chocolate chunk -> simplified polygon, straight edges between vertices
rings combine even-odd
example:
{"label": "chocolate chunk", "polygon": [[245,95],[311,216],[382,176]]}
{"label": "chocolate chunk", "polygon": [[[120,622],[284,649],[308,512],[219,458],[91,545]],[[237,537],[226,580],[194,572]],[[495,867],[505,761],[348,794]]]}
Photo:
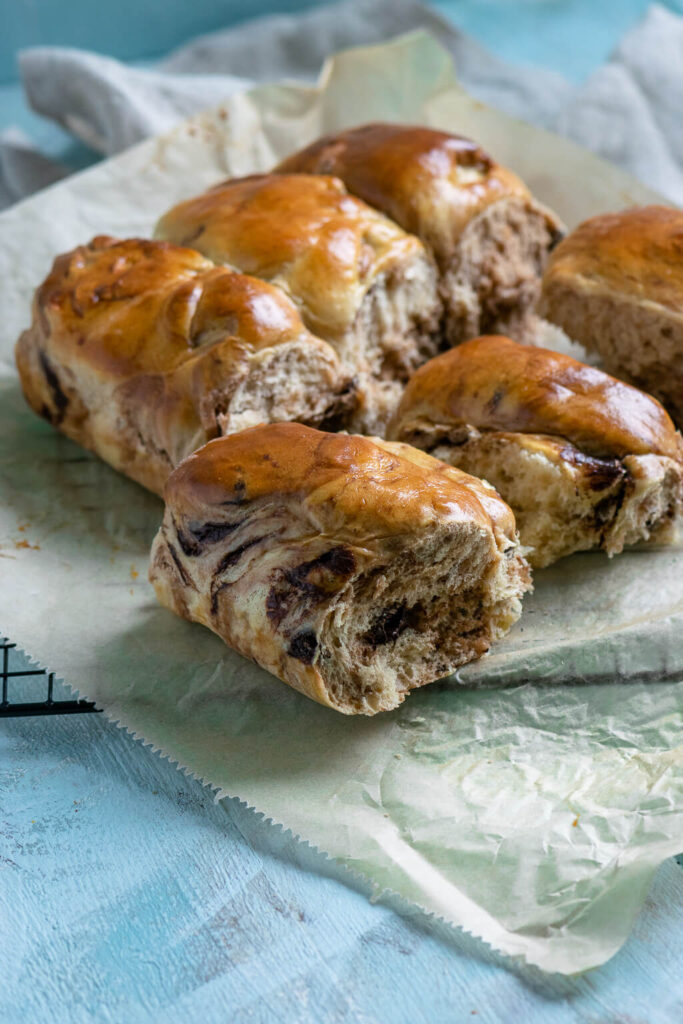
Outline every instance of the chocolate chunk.
{"label": "chocolate chunk", "polygon": [[504,390],[500,388],[497,388],[489,400],[486,404],[487,411],[494,414],[504,395]]}
{"label": "chocolate chunk", "polygon": [[592,490],[600,491],[612,486],[618,482],[625,479],[626,472],[619,460],[597,460],[588,467],[588,485]]}
{"label": "chocolate chunk", "polygon": [[201,554],[205,546],[219,542],[239,527],[245,520],[234,522],[189,524],[187,532],[175,524],[178,542],[184,554],[189,557],[195,557]]}
{"label": "chocolate chunk", "polygon": [[51,393],[52,400],[56,410],[56,414],[46,417],[55,425],[61,424],[66,410],[69,404],[69,399],[62,388],[58,376],[44,352],[40,351],[39,356],[40,363],[47,383]]}
{"label": "chocolate chunk", "polygon": [[629,486],[629,481],[627,473],[617,490],[607,495],[594,506],[592,514],[593,524],[595,528],[599,529],[615,520],[619,513],[624,502]]}
{"label": "chocolate chunk", "polygon": [[266,600],[266,613],[269,620],[277,627],[289,613],[293,597],[291,589],[285,587],[274,585],[269,590]]}
{"label": "chocolate chunk", "polygon": [[292,637],[288,649],[288,654],[292,657],[303,662],[305,664],[311,664],[314,658],[317,648],[318,643],[316,634],[311,628],[306,628],[301,630]]}
{"label": "chocolate chunk", "polygon": [[240,526],[245,520],[229,523],[207,523],[189,527],[192,535],[199,544],[212,544],[220,541]]}
{"label": "chocolate chunk", "polygon": [[340,545],[325,552],[316,558],[278,573],[266,599],[266,613],[269,619],[276,627],[299,606],[299,611],[305,611],[327,599],[339,591],[356,569],[356,560],[352,550]]}
{"label": "chocolate chunk", "polygon": [[420,603],[409,609],[404,601],[403,603],[384,608],[363,638],[366,643],[374,648],[395,641],[408,628],[416,628],[423,610]]}
{"label": "chocolate chunk", "polygon": [[184,585],[192,588],[193,589],[197,589],[189,577],[180,560],[177,552],[171,543],[167,543],[168,551],[175,564],[182,581]]}
{"label": "chocolate chunk", "polygon": [[226,583],[214,583],[211,590],[211,603],[210,607],[212,616],[216,616],[218,609],[218,600],[220,593],[229,585]]}
{"label": "chocolate chunk", "polygon": [[[303,563],[285,571],[285,577],[292,586],[305,590],[323,590],[327,592],[328,587],[321,587],[325,572],[346,579],[354,572],[356,565],[354,554],[351,550],[343,546],[338,546],[327,551],[315,559]],[[332,588],[335,589],[334,585],[335,581],[331,580]],[[311,576],[318,577],[312,580]]]}
{"label": "chocolate chunk", "polygon": [[218,576],[226,570],[236,564],[247,550],[264,540],[271,534],[266,534],[252,539],[239,546],[226,554],[216,567],[215,575]]}
{"label": "chocolate chunk", "polygon": [[587,484],[592,490],[601,491],[626,478],[626,471],[621,461],[617,458],[598,457],[587,455],[572,446],[566,446],[560,453],[564,460],[581,468],[583,474]]}

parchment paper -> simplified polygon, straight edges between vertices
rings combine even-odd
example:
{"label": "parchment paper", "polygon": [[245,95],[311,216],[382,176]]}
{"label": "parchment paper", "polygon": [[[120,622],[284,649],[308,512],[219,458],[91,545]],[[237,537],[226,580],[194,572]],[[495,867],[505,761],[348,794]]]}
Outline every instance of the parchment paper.
{"label": "parchment paper", "polygon": [[370,719],[342,717],[303,698],[229,650],[206,629],[180,621],[158,606],[146,578],[149,545],[161,518],[162,503],[53,431],[24,407],[12,362],[12,343],[28,320],[30,295],[56,254],[98,233],[147,234],[168,204],[229,174],[256,171],[322,132],[375,118],[419,121],[472,135],[514,168],[570,223],[599,211],[658,198],[636,182],[570,143],[504,117],[467,97],[456,85],[450,59],[431,38],[419,33],[383,46],[349,51],[328,64],[318,87],[270,86],[257,89],[15,207],[0,217],[0,625],[5,633],[120,723],[218,790],[239,798],[372,881],[378,892],[392,890],[507,953],[551,971],[574,972],[602,963],[624,943],[659,862],[683,848],[683,549],[634,550],[612,561],[599,554],[578,555],[536,575],[536,592],[526,600],[523,619],[489,656],[451,679],[413,694],[400,710]]}

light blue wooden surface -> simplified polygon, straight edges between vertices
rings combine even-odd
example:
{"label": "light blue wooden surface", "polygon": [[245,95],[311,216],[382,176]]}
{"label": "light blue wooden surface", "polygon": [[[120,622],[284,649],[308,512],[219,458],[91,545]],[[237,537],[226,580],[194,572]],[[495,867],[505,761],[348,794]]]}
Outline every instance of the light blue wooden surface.
{"label": "light blue wooden surface", "polygon": [[[323,857],[273,828],[234,800],[215,804],[209,792],[98,715],[62,718],[0,721],[0,1023],[5,1024],[80,1022],[324,1022],[524,1022],[528,1024],[679,1024],[683,1019],[683,980],[678,958],[683,941],[683,871],[673,860],[662,868],[630,942],[610,963],[580,979],[547,978],[535,971],[513,969],[475,940],[388,904],[370,905],[365,890]],[[443,0],[438,6],[504,57],[547,64],[577,80],[603,58],[619,34],[646,8],[645,0],[602,3],[554,0]],[[4,22],[21,42],[69,41],[116,53],[130,32],[125,3],[118,4],[116,22],[89,15],[85,38],[52,38],[69,30],[70,20],[35,19],[46,3],[0,0]],[[277,4],[207,1],[183,4],[183,18],[173,19],[181,0],[168,0],[162,7],[170,23],[146,53],[180,41],[173,31],[199,31]],[[52,153],[65,143],[55,128],[40,126],[24,109],[16,86],[0,90],[3,126],[12,122],[42,133]],[[36,38],[22,38],[28,11],[38,27]],[[148,1],[145,8],[158,14],[162,5]]]}
{"label": "light blue wooden surface", "polygon": [[630,942],[609,964],[578,979],[548,977],[531,970],[509,970],[480,943],[414,913],[397,913],[390,903],[371,905],[363,888],[314,851],[269,825],[235,801],[214,802],[211,793],[99,715],[6,720],[0,729],[0,1020],[5,1024],[59,1024],[63,1022],[268,1022],[402,1024],[479,1021],[483,1024],[679,1024],[683,1017],[683,990],[678,963],[683,936],[683,870],[672,860],[661,870]]}

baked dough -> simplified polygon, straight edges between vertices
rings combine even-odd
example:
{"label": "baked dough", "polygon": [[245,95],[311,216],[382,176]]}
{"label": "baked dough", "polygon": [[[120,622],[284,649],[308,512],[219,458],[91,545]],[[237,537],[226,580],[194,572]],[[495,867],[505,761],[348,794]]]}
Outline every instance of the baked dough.
{"label": "baked dough", "polygon": [[160,242],[102,237],[57,258],[49,276],[35,293],[32,326],[21,335],[15,352],[24,394],[33,409],[74,440],[157,494],[175,465],[209,439],[269,420],[302,420],[313,425],[348,415],[353,402],[352,381],[332,347],[307,332],[293,303],[279,290],[261,281],[215,266],[195,251]]}
{"label": "baked dough", "polygon": [[152,548],[150,577],[161,603],[185,618],[205,624],[229,645],[312,699],[347,714],[372,714],[397,707],[410,690],[436,680],[483,653],[519,618],[522,594],[530,587],[528,567],[521,557],[511,511],[489,487],[411,448],[364,437],[325,433],[297,424],[271,424],[213,441],[183,462],[167,481],[165,518]]}
{"label": "baked dough", "polygon": [[683,502],[683,443],[665,409],[651,396],[569,357],[546,349],[526,347],[500,335],[474,339],[437,357],[418,370],[407,387],[389,434],[491,483],[514,510],[522,543],[532,549],[528,556],[531,565],[539,568],[575,551],[601,547],[612,556],[626,545],[648,540],[662,543],[672,539]]}
{"label": "baked dough", "polygon": [[679,425],[683,424],[683,211],[661,206],[651,206],[595,217],[581,224],[555,251],[544,276],[540,312],[588,350],[598,352],[606,371],[645,388],[663,403]]}
{"label": "baked dough", "polygon": [[309,330],[334,345],[345,364],[358,375],[359,413],[354,426],[363,432],[381,431],[400,394],[400,388],[412,371],[439,350],[438,325],[440,314],[435,266],[421,242],[348,193],[341,182],[333,177],[298,175],[256,175],[226,182],[173,208],[157,224],[156,236],[197,249],[213,261],[227,264],[281,286],[294,299]]}
{"label": "baked dough", "polygon": [[452,345],[489,330],[526,331],[526,315],[538,298],[539,278],[549,250],[564,232],[558,217],[535,201],[524,184],[512,171],[498,164],[473,141],[426,127],[376,123],[326,136],[283,161],[275,170],[285,173],[302,172],[338,175],[351,192],[391,217],[406,230],[417,235],[434,253],[440,270],[442,294],[445,302],[447,337]]}

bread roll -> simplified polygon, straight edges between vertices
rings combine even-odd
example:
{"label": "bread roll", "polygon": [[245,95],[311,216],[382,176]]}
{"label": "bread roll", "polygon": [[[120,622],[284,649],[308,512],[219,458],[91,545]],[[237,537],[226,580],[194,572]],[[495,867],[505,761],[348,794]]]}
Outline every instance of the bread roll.
{"label": "bread roll", "polygon": [[32,326],[18,339],[16,358],[23,389],[30,406],[58,429],[152,491],[161,493],[169,473],[184,457],[213,437],[271,420],[301,420],[315,425],[346,414],[354,396],[350,377],[332,347],[309,334],[290,300],[279,290],[263,282],[214,265],[194,251],[159,242],[102,237],[57,258],[50,274],[35,294]]}
{"label": "bread roll", "polygon": [[150,577],[161,603],[183,617],[208,626],[234,648],[310,698],[346,714],[372,714],[397,707],[411,689],[432,682],[486,652],[493,640],[510,628],[520,614],[520,599],[529,586],[528,567],[519,552],[513,514],[489,487],[413,449],[364,437],[323,433],[298,424],[272,424],[213,441],[183,462],[168,480],[164,521],[152,549]]}
{"label": "bread roll", "polygon": [[576,551],[602,547],[610,556],[621,551],[625,545],[648,540],[662,543],[673,539],[683,500],[683,443],[666,411],[653,397],[569,357],[545,349],[526,347],[502,336],[476,338],[430,361],[411,378],[390,430],[390,436],[421,448],[436,457],[490,482],[514,510],[522,543],[533,549],[527,558],[537,568]]}
{"label": "bread roll", "polygon": [[161,218],[156,230],[156,236],[194,248],[216,262],[224,263],[283,287],[295,301],[308,328],[334,346],[347,367],[357,374],[360,402],[356,428],[365,432],[380,431],[399,398],[401,386],[414,368],[439,351],[438,328],[440,313],[435,266],[421,242],[357,199],[348,195],[341,181],[332,177],[258,175],[229,181],[178,205]]}
{"label": "bread roll", "polygon": [[283,161],[275,171],[332,174],[342,179],[350,192],[387,214],[402,227],[418,236],[433,252],[439,268],[446,313],[446,333],[452,346],[488,330],[525,331],[526,314],[537,300],[540,276],[549,250],[561,236],[564,229],[556,216],[533,199],[524,183],[512,172],[498,164],[473,141],[430,128],[382,123],[366,125],[324,137]]}
{"label": "bread roll", "polygon": [[544,275],[540,312],[590,351],[598,352],[606,371],[636,384],[658,397],[679,425],[683,424],[683,211],[659,205],[599,216],[584,222],[559,245]]}

